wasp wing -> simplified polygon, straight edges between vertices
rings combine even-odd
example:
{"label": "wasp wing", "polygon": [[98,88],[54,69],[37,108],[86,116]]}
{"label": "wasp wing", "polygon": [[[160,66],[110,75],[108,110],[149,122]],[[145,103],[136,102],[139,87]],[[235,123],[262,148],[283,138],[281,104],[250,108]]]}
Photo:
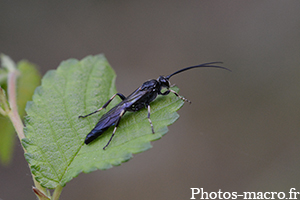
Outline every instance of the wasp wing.
{"label": "wasp wing", "polygon": [[123,101],[124,105],[126,105],[127,110],[131,111],[135,111],[139,110],[143,108],[148,104],[154,99],[156,98],[157,94],[158,93],[154,92],[152,86],[151,88],[147,87],[143,87],[144,85],[138,88]]}
{"label": "wasp wing", "polygon": [[124,108],[123,103],[121,102],[110,110],[100,118],[100,119],[96,125],[86,137],[85,142],[85,144],[88,144],[94,140],[98,137],[111,126],[113,126],[116,122],[120,116],[121,113]]}

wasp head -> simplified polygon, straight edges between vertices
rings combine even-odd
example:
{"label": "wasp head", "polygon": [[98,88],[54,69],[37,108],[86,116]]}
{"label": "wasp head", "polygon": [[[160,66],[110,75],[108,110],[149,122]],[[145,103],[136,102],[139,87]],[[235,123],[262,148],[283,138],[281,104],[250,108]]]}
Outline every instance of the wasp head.
{"label": "wasp head", "polygon": [[160,76],[157,80],[159,83],[160,87],[164,87],[169,88],[170,87],[170,83],[168,79],[166,77],[162,76]]}

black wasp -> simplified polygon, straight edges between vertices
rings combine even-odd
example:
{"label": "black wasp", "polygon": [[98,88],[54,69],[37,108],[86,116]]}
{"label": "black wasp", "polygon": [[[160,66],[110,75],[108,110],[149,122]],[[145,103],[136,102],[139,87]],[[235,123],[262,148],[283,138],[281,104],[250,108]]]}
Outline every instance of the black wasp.
{"label": "black wasp", "polygon": [[[147,81],[143,83],[143,85],[136,89],[133,93],[126,97],[122,93],[117,93],[110,98],[102,107],[95,111],[87,115],[83,116],[79,116],[79,118],[84,118],[91,115],[96,113],[106,108],[111,101],[118,95],[122,101],[114,107],[101,117],[99,121],[96,125],[86,137],[85,144],[88,144],[94,140],[107,130],[111,126],[115,125],[112,135],[109,140],[107,144],[102,148],[105,149],[110,143],[115,133],[120,122],[121,118],[126,112],[126,111],[135,112],[144,108],[148,108],[148,119],[151,126],[152,132],[154,134],[154,129],[150,117],[150,103],[156,99],[157,95],[167,95],[171,92],[184,101],[191,103],[190,101],[185,98],[181,96],[176,92],[170,89],[170,84],[169,79],[173,76],[184,71],[195,68],[205,67],[209,67],[225,69],[231,71],[224,67],[218,66],[213,64],[219,64],[222,62],[209,62],[211,63],[206,63],[181,69],[167,76],[161,76],[157,79],[152,79]],[[166,88],[166,92],[165,90],[162,94],[162,88]]]}

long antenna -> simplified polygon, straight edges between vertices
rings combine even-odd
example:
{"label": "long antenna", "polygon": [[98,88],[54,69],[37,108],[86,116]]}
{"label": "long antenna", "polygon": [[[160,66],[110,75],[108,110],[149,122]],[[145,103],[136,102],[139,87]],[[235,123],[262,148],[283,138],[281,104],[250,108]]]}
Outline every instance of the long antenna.
{"label": "long antenna", "polygon": [[231,70],[225,67],[220,66],[216,65],[212,65],[215,64],[221,64],[224,62],[211,62],[209,63],[204,63],[199,65],[187,67],[188,68],[184,68],[173,73],[167,76],[166,75],[166,79],[168,79],[174,75],[175,75],[184,71],[195,68],[206,67],[219,68],[227,70],[231,72]]}

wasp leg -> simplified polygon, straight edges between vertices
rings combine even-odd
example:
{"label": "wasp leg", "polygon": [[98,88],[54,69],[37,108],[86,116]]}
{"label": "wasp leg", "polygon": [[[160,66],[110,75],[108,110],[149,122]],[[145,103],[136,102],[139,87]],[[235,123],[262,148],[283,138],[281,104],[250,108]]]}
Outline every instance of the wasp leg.
{"label": "wasp leg", "polygon": [[160,90],[158,93],[158,94],[163,95],[168,95],[170,92],[170,90],[168,90],[163,93],[162,94]]}
{"label": "wasp leg", "polygon": [[191,105],[191,101],[190,101],[184,97],[179,95],[178,93],[170,89],[168,90],[173,93],[178,97],[184,101],[190,103]]}
{"label": "wasp leg", "polygon": [[103,108],[104,110],[115,97],[117,94],[123,101],[126,97],[122,94],[121,93],[117,93],[113,95],[102,107],[93,112],[83,116],[79,116],[78,118],[84,118],[96,113],[102,110]]}
{"label": "wasp leg", "polygon": [[147,105],[148,111],[148,120],[151,126],[152,131],[153,135],[155,133],[154,130],[152,122],[150,118],[150,105]]}
{"label": "wasp leg", "polygon": [[103,150],[107,149],[106,148],[110,143],[112,139],[113,138],[118,126],[122,116],[124,115],[125,111],[126,110],[122,110],[122,111],[119,116],[119,117],[116,122],[116,124],[113,131],[112,135],[109,140],[107,144],[103,147]]}

